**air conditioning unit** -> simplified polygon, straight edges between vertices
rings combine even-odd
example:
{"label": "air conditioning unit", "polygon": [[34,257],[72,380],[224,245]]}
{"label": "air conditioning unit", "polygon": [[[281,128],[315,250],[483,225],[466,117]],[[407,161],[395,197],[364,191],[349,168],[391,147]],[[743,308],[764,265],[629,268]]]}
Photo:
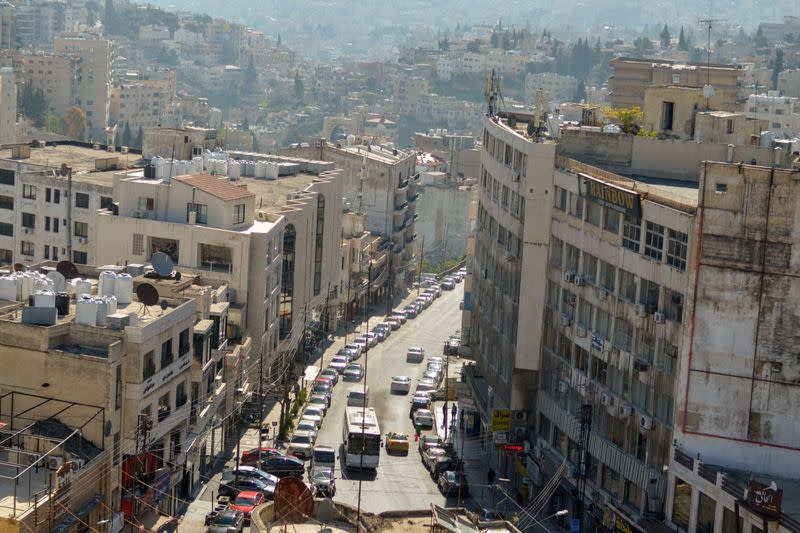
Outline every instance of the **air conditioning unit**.
{"label": "air conditioning unit", "polygon": [[70,461],[74,464],[74,468],[79,470],[85,467],[85,460],[77,458]]}
{"label": "air conditioning unit", "polygon": [[24,233],[26,234],[30,234],[32,231],[32,229],[28,227],[25,227],[24,229]]}
{"label": "air conditioning unit", "polygon": [[585,284],[585,280],[583,276],[577,275],[574,278],[574,279],[573,283],[578,286],[584,286]]}
{"label": "air conditioning unit", "polygon": [[82,244],[86,244],[88,242],[88,238],[86,237],[79,237],[78,241]]}
{"label": "air conditioning unit", "polygon": [[576,336],[581,338],[585,338],[587,334],[587,330],[582,326],[578,325],[576,329]]}
{"label": "air conditioning unit", "polygon": [[563,380],[560,380],[558,384],[558,389],[560,393],[565,393],[568,391],[569,387],[569,383]]}
{"label": "air conditioning unit", "polygon": [[59,457],[49,457],[48,460],[48,469],[53,471],[57,470],[62,466],[63,462],[63,458]]}
{"label": "air conditioning unit", "polygon": [[634,370],[638,371],[639,372],[647,372],[649,369],[650,365],[647,361],[640,359],[635,359],[633,365]]}
{"label": "air conditioning unit", "polygon": [[623,403],[618,406],[618,416],[622,419],[626,419],[632,415],[632,409],[630,405],[625,403]]}
{"label": "air conditioning unit", "polygon": [[655,323],[660,324],[664,323],[665,317],[664,313],[659,312],[655,312],[653,315],[653,319]]}
{"label": "air conditioning unit", "polygon": [[512,173],[512,177],[513,181],[520,181],[521,177],[521,173],[518,171],[513,171]]}
{"label": "air conditioning unit", "polygon": [[608,297],[608,292],[607,290],[603,288],[599,288],[598,291],[598,298],[601,300],[606,300]]}
{"label": "air conditioning unit", "polygon": [[268,215],[266,211],[257,211],[256,214],[256,219],[259,221],[263,221],[261,222],[267,221],[267,217]]}
{"label": "air conditioning unit", "polygon": [[640,415],[639,420],[640,427],[645,430],[652,430],[653,428],[654,422],[652,418],[648,416],[644,415]]}
{"label": "air conditioning unit", "polygon": [[569,304],[573,306],[576,305],[577,301],[577,297],[574,295],[570,295],[569,302]]}
{"label": "air conditioning unit", "polygon": [[575,275],[574,273],[570,271],[566,271],[564,274],[564,281],[568,283],[572,283],[574,281]]}
{"label": "air conditioning unit", "polygon": [[561,318],[561,324],[566,327],[570,326],[571,322],[571,318],[567,315],[562,313]]}
{"label": "air conditioning unit", "polygon": [[602,506],[605,507],[613,503],[613,499],[610,494],[603,492],[595,492],[597,503]]}
{"label": "air conditioning unit", "polygon": [[129,147],[124,145],[120,147],[120,149],[121,153],[125,154],[129,153]]}
{"label": "air conditioning unit", "polygon": [[607,340],[603,342],[602,351],[607,354],[610,354],[612,350],[612,346],[611,342]]}
{"label": "air conditioning unit", "polygon": [[614,404],[614,398],[610,394],[604,393],[602,393],[600,398],[601,404],[605,406],[613,406]]}
{"label": "air conditioning unit", "polygon": [[115,153],[115,146],[113,145],[108,145],[107,148],[107,152],[113,153],[114,151]]}
{"label": "air conditioning unit", "polygon": [[514,420],[518,422],[525,422],[527,419],[527,411],[514,411]]}
{"label": "air conditioning unit", "polygon": [[642,304],[636,304],[634,308],[634,315],[639,318],[644,317],[646,313],[645,310],[645,306]]}

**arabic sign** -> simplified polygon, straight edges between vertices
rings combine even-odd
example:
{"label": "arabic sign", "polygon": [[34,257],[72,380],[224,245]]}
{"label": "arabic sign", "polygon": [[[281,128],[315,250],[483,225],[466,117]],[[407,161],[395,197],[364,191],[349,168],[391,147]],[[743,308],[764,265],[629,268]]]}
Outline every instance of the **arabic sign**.
{"label": "arabic sign", "polygon": [[747,496],[748,505],[750,509],[764,515],[779,518],[782,516],[782,489],[778,489],[777,484],[773,481],[769,486],[755,481],[750,481],[748,485]]}
{"label": "arabic sign", "polygon": [[596,203],[623,213],[633,218],[641,218],[641,206],[640,197],[638,193],[607,183],[601,181],[586,174],[580,173],[578,175],[580,195]]}
{"label": "arabic sign", "polygon": [[636,533],[630,523],[618,515],[617,514],[615,521],[615,531],[619,533]]}
{"label": "arabic sign", "polygon": [[497,432],[501,431],[505,432],[510,430],[511,411],[507,409],[494,409],[492,415],[492,431]]}

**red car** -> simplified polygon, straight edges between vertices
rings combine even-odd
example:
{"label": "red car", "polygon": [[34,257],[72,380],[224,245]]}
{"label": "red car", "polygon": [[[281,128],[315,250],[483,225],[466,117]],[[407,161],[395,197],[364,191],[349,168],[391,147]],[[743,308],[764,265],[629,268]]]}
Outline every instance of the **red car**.
{"label": "red car", "polygon": [[[241,458],[241,464],[246,465],[253,465],[258,462],[259,452],[259,448],[253,448],[242,453]],[[261,459],[263,460],[270,457],[284,455],[284,454],[275,448],[267,447],[261,447]]]}
{"label": "red car", "polygon": [[241,491],[230,504],[229,507],[232,510],[237,510],[243,512],[245,516],[245,520],[249,523],[251,515],[254,508],[264,503],[265,499],[262,493],[254,491]]}

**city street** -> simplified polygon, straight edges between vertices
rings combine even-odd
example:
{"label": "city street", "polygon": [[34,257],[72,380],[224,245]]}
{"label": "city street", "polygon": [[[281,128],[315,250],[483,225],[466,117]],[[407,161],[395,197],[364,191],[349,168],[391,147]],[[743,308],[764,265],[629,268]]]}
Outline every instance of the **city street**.
{"label": "city street", "polygon": [[[362,509],[376,513],[393,510],[428,508],[430,503],[444,504],[445,500],[421,462],[413,437],[414,429],[409,417],[410,395],[390,394],[390,378],[394,375],[408,375],[413,379],[411,392],[426,365],[406,363],[406,349],[410,346],[422,346],[427,355],[443,356],[443,342],[460,327],[461,315],[459,304],[463,297],[463,282],[451,291],[446,291],[415,319],[410,319],[383,342],[370,349],[368,354],[367,383],[369,387],[369,405],[376,409],[382,434],[395,430],[412,435],[409,456],[389,455],[381,451],[380,464],[375,474],[337,470],[337,492],[334,500],[353,505],[357,504],[358,476],[362,476]],[[324,421],[316,444],[338,447],[341,443],[347,390],[363,383],[341,382],[334,389],[332,405]],[[325,354],[323,364],[329,360],[342,343],[337,341]],[[357,361],[363,364],[365,360],[363,356]],[[371,326],[379,321],[370,320]]]}

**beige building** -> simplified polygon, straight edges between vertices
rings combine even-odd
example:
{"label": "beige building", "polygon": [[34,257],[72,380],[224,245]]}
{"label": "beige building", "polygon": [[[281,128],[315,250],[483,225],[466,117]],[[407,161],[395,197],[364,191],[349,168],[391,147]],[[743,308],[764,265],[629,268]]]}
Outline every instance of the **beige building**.
{"label": "beige building", "polygon": [[785,70],[779,74],[778,81],[778,90],[781,95],[791,97],[800,98],[800,69],[792,69],[790,70]]}
{"label": "beige building", "polygon": [[117,125],[117,140],[127,124],[134,135],[140,128],[145,129],[160,127],[165,116],[173,111],[171,107],[175,104],[175,79],[173,70],[171,79],[163,80],[156,79],[132,80],[115,85],[111,90],[109,116],[110,123]]}
{"label": "beige building", "polygon": [[616,108],[644,107],[645,101],[645,88],[655,86],[682,86],[702,89],[707,84],[711,84],[719,100],[717,108],[722,110],[735,111],[740,107],[738,102],[740,69],[736,66],[712,64],[709,69],[703,64],[681,63],[670,61],[660,61],[619,57],[611,60],[613,71],[610,81],[610,93],[608,100],[610,106]]}
{"label": "beige building", "polygon": [[59,37],[55,39],[53,47],[55,55],[65,55],[79,58],[81,65],[81,75],[76,81],[73,103],[86,112],[90,132],[93,137],[99,139],[106,139],[106,128],[109,123],[109,107],[111,90],[113,47],[113,42],[105,38],[81,34],[81,37]]}
{"label": "beige building", "polygon": [[34,90],[42,90],[53,113],[63,115],[66,110],[75,103],[75,96],[78,90],[78,76],[82,63],[81,59],[72,55],[66,56],[51,54],[42,54],[30,55],[19,53],[15,59],[17,73],[20,80],[30,84]]}
{"label": "beige building", "polygon": [[578,81],[575,77],[571,76],[560,75],[555,73],[544,73],[534,74],[530,73],[525,76],[524,85],[524,102],[529,105],[533,105],[536,100],[536,91],[541,88],[547,95],[549,100],[552,104],[557,105],[562,102],[568,102],[574,100],[578,85]]}
{"label": "beige building", "polygon": [[12,143],[15,141],[15,137],[17,117],[17,91],[14,72],[12,68],[5,67],[0,69],[0,145]]}
{"label": "beige building", "polygon": [[217,137],[217,130],[200,128],[152,128],[144,131],[142,153],[144,157],[151,158],[158,156],[164,158],[173,158],[177,160],[189,160],[197,156],[201,156],[204,150],[210,150],[220,146]]}

